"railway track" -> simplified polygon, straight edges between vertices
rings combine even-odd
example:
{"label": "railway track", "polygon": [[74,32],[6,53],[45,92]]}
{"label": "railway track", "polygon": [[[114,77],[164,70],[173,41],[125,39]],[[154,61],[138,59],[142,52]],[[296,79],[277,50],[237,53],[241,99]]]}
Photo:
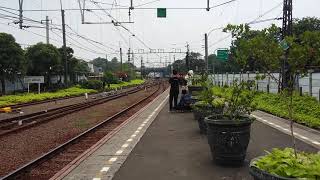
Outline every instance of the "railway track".
{"label": "railway track", "polygon": [[0,180],[23,179],[35,179],[39,180],[44,179],[48,179],[51,177],[74,159],[80,155],[101,139],[120,125],[136,112],[139,110],[154,97],[159,93],[164,91],[164,87],[159,84],[157,89],[150,95],[142,99],[134,104],[115,114],[91,128],[82,133],[57,147],[53,149],[49,152],[33,160],[19,168],[8,174],[0,178]]}
{"label": "railway track", "polygon": [[[35,126],[41,123],[45,123],[46,122],[81,110],[97,105],[102,104],[115,99],[131,94],[135,93],[143,89],[143,87],[138,87],[131,89],[127,91],[116,94],[109,95],[105,97],[98,99],[79,103],[65,106],[44,111],[37,112],[25,115],[7,119],[0,120],[0,137],[8,134],[17,132],[21,130]],[[152,86],[150,85],[145,85],[148,86]]]}

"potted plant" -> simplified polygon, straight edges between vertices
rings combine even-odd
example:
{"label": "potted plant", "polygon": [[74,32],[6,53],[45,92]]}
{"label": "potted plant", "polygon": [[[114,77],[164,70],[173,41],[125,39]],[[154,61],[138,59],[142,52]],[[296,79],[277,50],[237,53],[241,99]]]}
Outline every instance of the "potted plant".
{"label": "potted plant", "polygon": [[[224,99],[222,98],[216,98],[213,93],[213,87],[212,83],[205,81],[202,84],[203,89],[200,93],[198,97],[199,101],[195,103],[193,107],[195,120],[197,119],[201,135],[202,134],[206,134],[207,130],[207,127],[205,121],[204,123],[204,118],[213,114],[221,114],[223,110],[224,106]],[[204,79],[202,80],[206,80],[208,79]]]}
{"label": "potted plant", "polygon": [[249,173],[253,176],[255,180],[278,180],[309,179],[313,179],[315,180],[320,179],[320,154],[305,153],[301,152],[297,154],[297,158],[295,155],[294,149],[290,148],[287,148],[283,150],[278,149],[274,148],[270,153],[269,151],[267,155],[256,158],[251,161],[250,166]]}
{"label": "potted plant", "polygon": [[[280,41],[281,32],[279,32],[279,28],[273,25],[269,28],[264,29],[260,31],[251,31],[248,25],[239,25],[241,26],[228,25],[225,31],[230,31],[235,39],[233,42],[233,53],[238,62],[244,65],[256,63],[262,64],[266,71],[277,71],[281,66],[283,67],[282,76],[281,91],[281,96],[287,105],[288,117],[291,122],[290,125],[292,144],[292,149],[274,150],[266,155],[252,160],[249,169],[250,173],[255,180],[284,179],[320,179],[319,155],[317,154],[298,152],[296,147],[293,124],[293,98],[297,77],[304,76],[311,67],[319,66],[320,60],[320,32],[314,31],[308,31],[292,36],[285,37]],[[278,81],[272,74],[268,73],[269,76]]]}
{"label": "potted plant", "polygon": [[207,133],[208,141],[211,151],[212,156],[214,161],[219,164],[232,165],[241,165],[245,159],[247,147],[249,142],[250,138],[251,125],[255,118],[249,117],[250,114],[255,108],[253,101],[255,95],[254,84],[253,80],[248,82],[236,82],[233,87],[227,99],[225,111],[221,114],[217,114],[204,118],[207,125]]}
{"label": "potted plant", "polygon": [[191,77],[191,85],[188,85],[188,89],[189,93],[193,95],[197,95],[198,93],[202,91],[206,88],[206,84],[208,80],[208,75],[204,73],[204,74],[199,75],[195,75]]}
{"label": "potted plant", "polygon": [[201,135],[202,134],[206,134],[207,132],[207,126],[205,122],[204,121],[205,117],[216,114],[222,114],[225,103],[225,102],[224,98],[216,98],[209,103],[205,101],[200,101],[196,102],[193,106],[194,119],[197,120]]}

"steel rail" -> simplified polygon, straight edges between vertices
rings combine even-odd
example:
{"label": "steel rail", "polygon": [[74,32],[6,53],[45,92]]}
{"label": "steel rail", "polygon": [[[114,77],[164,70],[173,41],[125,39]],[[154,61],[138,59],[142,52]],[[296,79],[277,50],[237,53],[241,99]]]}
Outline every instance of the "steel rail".
{"label": "steel rail", "polygon": [[[131,94],[135,93],[141,90],[139,87],[134,88],[136,89],[132,89],[128,91],[122,92],[118,94],[112,95],[99,99],[93,101],[77,103],[77,104],[70,105],[57,108],[48,110],[49,111],[42,111],[22,116],[1,120],[0,121],[0,130],[3,129],[0,132],[0,137],[12,133],[41,124],[54,119],[85,109],[97,105],[102,104],[115,99]],[[18,125],[19,121],[24,125]]]}
{"label": "steel rail", "polygon": [[119,117],[127,112],[140,104],[154,95],[161,90],[161,87],[159,82],[158,87],[158,89],[150,95],[146,97],[132,105],[126,108],[115,114],[98,124],[80,134],[68,141],[62,144],[41,156],[20,167],[17,169],[0,178],[0,180],[7,180],[18,179],[23,175],[31,171],[33,167],[35,167],[40,164],[46,161],[46,160],[50,160],[54,155],[58,154],[69,146],[75,143],[81,139],[89,135],[89,134],[94,132],[100,128],[101,128],[107,123]]}

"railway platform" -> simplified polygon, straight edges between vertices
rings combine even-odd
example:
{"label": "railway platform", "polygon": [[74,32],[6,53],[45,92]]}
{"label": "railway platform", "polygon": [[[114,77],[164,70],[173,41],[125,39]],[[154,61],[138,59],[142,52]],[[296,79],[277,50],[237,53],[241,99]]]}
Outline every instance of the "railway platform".
{"label": "railway platform", "polygon": [[[172,113],[168,112],[168,92],[166,91],[146,107],[133,116],[128,122],[103,139],[87,152],[57,174],[51,179],[80,180],[144,180],[193,180],[197,179],[206,180],[251,180],[248,170],[248,165],[251,159],[264,154],[266,150],[269,151],[273,148],[283,148],[291,145],[291,141],[287,131],[288,122],[263,112],[255,112],[254,116],[258,119],[252,124],[251,137],[245,162],[242,167],[224,167],[216,165],[212,162],[209,147],[206,136],[200,134],[197,122],[194,119],[192,113]],[[303,151],[316,152],[320,151],[320,132],[297,125],[296,127],[297,145],[298,149]]]}

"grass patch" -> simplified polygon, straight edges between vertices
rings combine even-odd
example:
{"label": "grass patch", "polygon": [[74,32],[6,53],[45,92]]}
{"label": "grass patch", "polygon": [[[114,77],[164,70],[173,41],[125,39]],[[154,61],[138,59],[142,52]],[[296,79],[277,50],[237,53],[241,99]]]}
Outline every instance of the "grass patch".
{"label": "grass patch", "polygon": [[113,89],[118,89],[122,87],[133,86],[142,84],[146,81],[145,80],[137,79],[133,80],[132,80],[128,82],[122,81],[120,83],[116,84],[110,84],[110,89],[115,90]]}
{"label": "grass patch", "polygon": [[[314,97],[308,96],[300,96],[296,94],[293,97],[293,120],[298,123],[314,128],[320,128],[320,103]],[[259,92],[255,97],[254,102],[257,106],[257,109],[270,113],[276,116],[285,118],[289,118],[287,104],[285,99],[279,95],[270,93]],[[213,90],[215,95],[221,97],[227,98],[231,96],[230,95],[231,88],[226,88],[214,87]]]}
{"label": "grass patch", "polygon": [[59,98],[65,97],[76,96],[81,95],[85,93],[93,93],[97,92],[96,90],[79,88],[80,87],[72,87],[70,88],[61,90],[54,92],[50,92],[38,94],[32,93],[25,93],[17,95],[12,95],[4,96],[0,97],[0,107],[12,105],[16,104],[32,102],[45,100]]}

